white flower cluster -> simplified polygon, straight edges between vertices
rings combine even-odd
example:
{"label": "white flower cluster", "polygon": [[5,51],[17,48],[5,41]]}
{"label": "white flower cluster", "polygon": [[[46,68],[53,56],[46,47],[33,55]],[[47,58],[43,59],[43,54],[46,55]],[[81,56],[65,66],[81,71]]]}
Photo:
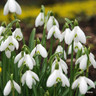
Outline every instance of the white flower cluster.
{"label": "white flower cluster", "polygon": [[[73,45],[73,49],[77,54],[78,50],[82,50],[82,55],[76,60],[75,65],[79,64],[79,69],[84,71],[85,70],[87,69],[87,65],[89,68],[89,65],[93,65],[94,68],[96,68],[96,63],[94,55],[90,52],[88,54],[88,52],[86,53],[84,48],[83,45],[84,44],[86,43],[86,37],[83,31],[81,30],[79,26],[73,26],[75,27],[71,30],[70,28],[66,28],[62,34],[59,28],[59,24],[58,22],[52,14],[51,14],[46,23],[45,20],[46,18],[44,12],[41,10],[40,14],[37,17],[35,21],[35,25],[36,27],[44,25],[46,25],[46,28],[48,32],[47,37],[47,39],[49,39],[53,36],[61,42],[64,40],[67,45],[68,43],[69,47],[68,54],[71,54],[72,48]],[[35,82],[38,81],[39,83],[39,78],[37,74],[36,73],[32,71],[34,67],[36,64],[34,57],[34,56],[39,55],[40,55],[44,58],[46,58],[48,55],[47,51],[41,44],[37,44],[35,48],[30,52],[26,52],[26,50],[22,50],[16,57],[15,56],[14,63],[18,63],[18,68],[21,68],[21,66],[27,67],[29,69],[22,75],[21,80],[22,86],[24,86],[25,82],[29,89],[32,89],[32,85],[37,83]],[[51,67],[51,73],[47,80],[46,86],[49,87],[51,87],[59,82],[62,82],[62,87],[66,87],[64,86],[70,87],[70,83],[71,84],[66,76],[66,75],[68,72],[68,67],[65,61],[67,58],[66,52],[65,51],[61,45],[59,45],[56,50],[56,51],[54,52],[59,54],[54,57],[54,60]],[[18,41],[20,41],[23,39],[23,35],[20,28],[16,28],[14,32],[11,32],[13,34],[9,35],[7,33],[5,33],[7,29],[5,27],[1,26],[0,29],[0,51],[5,51],[6,56],[9,58],[11,57],[11,52],[15,50],[15,47],[17,51],[19,47],[19,45]],[[80,76],[73,82],[72,87],[72,89],[79,87],[80,93],[85,95],[88,89],[88,83],[91,87],[95,88],[95,85],[93,81],[84,76]],[[14,13],[21,14],[21,8],[19,4],[14,0],[8,0],[4,8],[4,15],[7,15],[9,11],[10,12]],[[9,92],[10,94],[12,88],[15,88],[16,90],[19,94],[21,93],[21,89],[19,85],[13,80],[9,80],[6,85],[4,89],[4,96],[9,95]],[[62,53],[64,58],[62,60],[61,57]],[[6,34],[8,35],[4,36]],[[9,30],[11,31],[11,29]],[[3,35],[1,34],[5,34]]]}
{"label": "white flower cluster", "polygon": [[[19,45],[18,41],[21,41],[23,39],[23,35],[20,28],[16,28],[14,32],[13,31],[12,35],[10,35],[5,38],[2,34],[4,34],[6,28],[2,26],[0,28],[0,40],[1,44],[0,47],[0,51],[5,51],[6,56],[9,58],[11,57],[11,52],[14,51],[15,47],[17,51],[19,47]],[[6,32],[5,36],[7,34]]]}
{"label": "white flower cluster", "polygon": [[[70,86],[69,81],[65,74],[69,73],[67,72],[68,67],[65,61],[64,61],[60,57],[59,60],[56,57],[53,63],[52,63],[51,75],[48,77],[48,80],[47,80],[47,87],[52,87],[55,84],[59,82],[62,82],[62,85],[63,87],[66,85],[68,87]],[[62,53],[64,54],[64,58],[66,60],[66,54],[64,50],[64,53],[63,53],[63,48],[60,45],[57,48],[55,53],[61,52],[61,53],[59,53],[59,56]],[[66,73],[64,74],[64,73]]]}
{"label": "white flower cluster", "polygon": [[[70,28],[66,28],[64,32],[62,33],[60,32],[59,27],[58,21],[53,17],[55,16],[50,16],[48,21],[47,22],[47,30],[48,32],[47,39],[50,39],[54,34],[54,37],[59,39],[60,43],[61,42],[64,40],[67,45],[68,43],[69,47],[68,54],[73,54],[71,53],[72,47],[72,41],[73,43],[73,48],[76,53],[79,51],[77,50],[82,50],[82,54],[84,54],[79,58],[78,58],[75,64],[79,64],[80,62],[80,64],[79,68],[83,70],[85,70],[87,67],[87,63],[89,59],[89,63],[93,65],[94,68],[96,68],[96,61],[94,59],[94,55],[91,53],[89,53],[88,57],[84,50],[84,48],[82,44],[82,43],[85,44],[86,42],[86,37],[84,33],[80,28],[79,26],[75,26],[72,31],[71,29],[70,31]],[[68,68],[66,63],[61,59],[58,62],[57,58],[56,61],[55,59],[52,65],[51,74],[48,79],[47,82],[47,87],[51,87],[52,86],[60,81],[62,82],[62,86],[63,86],[67,85],[69,88],[69,82],[67,78],[63,73],[63,71],[66,75],[67,74],[67,70]],[[88,87],[87,86],[87,82],[91,87],[95,88],[95,85],[92,80],[91,80],[84,76],[80,76],[77,80],[75,80],[72,86],[72,89],[77,88],[75,87],[79,86],[79,89],[81,94],[85,94],[87,91]],[[66,61],[66,54],[65,50],[63,51],[63,48],[60,46],[58,46],[56,50],[56,52],[65,52],[62,54],[64,54],[64,58]],[[38,22],[38,27],[39,26],[41,26],[40,20],[36,19],[35,23],[36,22]],[[58,64],[59,69],[55,69]],[[38,18],[42,18],[40,15],[36,18]],[[43,18],[42,20],[44,20],[45,19]],[[43,22],[42,26],[44,23],[44,21]]]}

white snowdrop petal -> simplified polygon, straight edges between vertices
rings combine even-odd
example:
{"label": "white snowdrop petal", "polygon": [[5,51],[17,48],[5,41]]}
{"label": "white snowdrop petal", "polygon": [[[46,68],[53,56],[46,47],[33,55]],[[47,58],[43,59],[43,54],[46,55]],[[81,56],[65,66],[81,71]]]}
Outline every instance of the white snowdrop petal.
{"label": "white snowdrop petal", "polygon": [[9,50],[5,50],[5,53],[8,59],[9,58],[11,57],[11,51]]}
{"label": "white snowdrop petal", "polygon": [[89,54],[89,59],[94,68],[96,68],[96,62],[94,58]]}
{"label": "white snowdrop petal", "polygon": [[65,31],[66,32],[65,37],[65,43],[69,45],[71,44],[74,36],[74,34],[75,33],[71,32],[71,30],[67,28]]}
{"label": "white snowdrop petal", "polygon": [[54,33],[55,31],[54,36],[54,37],[59,39],[60,41],[61,33],[57,26],[55,24],[54,29],[55,27]]}
{"label": "white snowdrop petal", "polygon": [[54,17],[56,25],[59,29],[59,23],[58,22]]}
{"label": "white snowdrop petal", "polygon": [[11,81],[9,80],[6,85],[3,92],[4,96],[10,95],[9,94],[11,91]]}
{"label": "white snowdrop petal", "polygon": [[3,51],[8,47],[9,43],[9,37],[3,42],[2,42],[0,47],[0,51]]}
{"label": "white snowdrop petal", "polygon": [[90,79],[85,77],[86,78],[84,78],[89,85],[94,88],[95,88],[95,86],[94,82]]}
{"label": "white snowdrop petal", "polygon": [[38,44],[37,47],[37,51],[39,51],[41,56],[44,58],[46,58],[48,54],[45,48],[40,44]]}
{"label": "white snowdrop petal", "polygon": [[72,89],[76,88],[77,87],[79,82],[79,78],[75,80],[72,85]]}
{"label": "white snowdrop petal", "polygon": [[[0,26],[0,35],[5,31],[5,27],[2,26]],[[1,37],[1,36],[0,36]]]}
{"label": "white snowdrop petal", "polygon": [[31,59],[30,55],[26,55],[25,58],[25,60],[24,60],[27,65],[29,68],[29,69],[33,69],[33,63]]}
{"label": "white snowdrop petal", "polygon": [[14,51],[15,50],[15,46],[14,45],[10,45],[10,43],[8,47],[11,51]]}
{"label": "white snowdrop petal", "polygon": [[50,39],[52,36],[55,29],[54,26],[49,30],[49,31],[47,35],[47,39]]}
{"label": "white snowdrop petal", "polygon": [[31,58],[34,66],[35,64],[36,66],[36,63],[34,59],[35,58]]}
{"label": "white snowdrop petal", "polygon": [[47,23],[47,31],[48,31],[52,28],[53,24],[53,19],[54,19],[57,27],[59,28],[59,25],[58,21],[53,17],[55,16],[50,16],[50,17]]}
{"label": "white snowdrop petal", "polygon": [[61,59],[60,58],[60,63],[66,67],[67,70],[68,68],[68,67],[66,63]]}
{"label": "white snowdrop petal", "polygon": [[9,11],[8,3],[9,4],[7,1],[4,7],[4,13],[2,14],[7,15]]}
{"label": "white snowdrop petal", "polygon": [[24,61],[24,57],[20,59],[18,63],[18,67],[19,69]]}
{"label": "white snowdrop petal", "polygon": [[15,1],[16,7],[16,13],[20,15],[22,12],[20,5]]}
{"label": "white snowdrop petal", "polygon": [[30,56],[31,54],[32,58],[36,52],[36,46],[31,52]]}
{"label": "white snowdrop petal", "polygon": [[21,89],[19,85],[14,81],[13,82],[14,86],[16,90],[19,94],[21,93]]}
{"label": "white snowdrop petal", "polygon": [[65,50],[64,51],[64,58],[66,61],[67,57]]}
{"label": "white snowdrop petal", "polygon": [[21,78],[22,86],[25,84],[26,77],[26,73],[28,72],[25,72],[22,76]]}
{"label": "white snowdrop petal", "polygon": [[56,53],[61,52],[63,52],[63,49],[61,45],[58,45],[56,51],[55,50]]}
{"label": "white snowdrop petal", "polygon": [[86,37],[84,33],[80,28],[79,26],[74,27],[77,28],[74,30],[76,30],[78,37],[79,41],[80,41],[85,44],[86,42]]}
{"label": "white snowdrop petal", "polygon": [[31,72],[33,77],[38,81],[39,81],[39,78],[37,74],[33,72]]}
{"label": "white snowdrop petal", "polygon": [[81,94],[86,94],[88,88],[87,84],[83,78],[82,78],[80,82],[79,89]]}
{"label": "white snowdrop petal", "polygon": [[9,0],[9,5],[8,5],[10,12],[13,12],[11,13],[16,12],[16,6],[15,2],[17,1],[13,0]]}
{"label": "white snowdrop petal", "polygon": [[57,76],[55,75],[57,75],[57,71],[56,70],[48,77],[47,81],[47,85],[46,83],[47,87],[51,87],[55,84]]}
{"label": "white snowdrop petal", "polygon": [[23,35],[20,28],[16,28],[14,32],[12,34],[16,40],[17,39],[19,41],[21,41],[23,39]]}
{"label": "white snowdrop petal", "polygon": [[70,55],[71,54],[72,46],[71,44],[68,49],[68,55]]}
{"label": "white snowdrop petal", "polygon": [[15,63],[16,63],[20,60],[21,56],[21,53],[23,52],[21,52],[15,57],[14,62]]}
{"label": "white snowdrop petal", "polygon": [[87,58],[86,54],[82,60],[81,59],[80,65],[80,69],[84,69],[82,70],[86,69],[87,65]]}
{"label": "white snowdrop petal", "polygon": [[37,17],[35,21],[35,25],[36,27],[41,26],[44,24],[44,13],[40,13]]}
{"label": "white snowdrop petal", "polygon": [[84,57],[84,55],[83,55],[77,59],[75,63],[76,64],[80,63],[80,62]]}
{"label": "white snowdrop petal", "polygon": [[68,88],[70,86],[68,78],[61,72],[60,75],[62,83],[66,83],[65,84]]}
{"label": "white snowdrop petal", "polygon": [[50,17],[47,23],[47,31],[49,31],[53,25],[53,18],[55,17],[51,16]]}
{"label": "white snowdrop petal", "polygon": [[27,71],[26,78],[26,83],[29,88],[32,89],[32,77],[30,73],[30,72]]}
{"label": "white snowdrop petal", "polygon": [[16,48],[17,50],[19,48],[19,44],[17,40],[12,36],[11,39],[12,37],[12,42]]}

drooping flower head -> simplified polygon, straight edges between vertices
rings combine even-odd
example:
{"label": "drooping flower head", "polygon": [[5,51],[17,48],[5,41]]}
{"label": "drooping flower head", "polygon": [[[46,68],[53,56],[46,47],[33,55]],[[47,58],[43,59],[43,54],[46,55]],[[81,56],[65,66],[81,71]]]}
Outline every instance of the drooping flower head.
{"label": "drooping flower head", "polygon": [[21,89],[19,85],[13,80],[14,81],[10,80],[9,80],[6,85],[3,92],[4,96],[5,96],[9,95],[13,87],[15,87],[13,88],[17,90],[16,91],[20,94],[21,93]]}
{"label": "drooping flower head", "polygon": [[21,41],[23,39],[23,35],[20,28],[16,28],[14,32],[12,34],[16,40],[17,39],[19,41]]}
{"label": "drooping flower head", "polygon": [[89,61],[91,65],[93,65],[94,68],[96,68],[96,62],[94,58],[94,56],[91,52],[88,56],[86,54],[81,56],[82,57],[78,58],[75,64],[79,64],[79,68],[84,70],[85,68],[86,70],[88,58],[89,55]]}
{"label": "drooping flower head", "polygon": [[36,73],[33,72],[29,70],[25,72],[21,78],[22,86],[25,84],[26,81],[26,85],[31,89],[32,89],[32,85],[37,83],[35,82],[40,80],[39,79],[39,78]]}
{"label": "drooping flower head", "polygon": [[50,15],[48,22],[47,20],[47,31],[51,31],[50,30],[53,26],[54,24],[54,20],[58,29],[59,28],[59,24],[57,20],[54,18],[53,13],[50,13],[51,17]]}
{"label": "drooping flower head", "polygon": [[35,21],[35,25],[36,27],[41,26],[44,24],[44,10],[42,6],[41,7],[41,11],[37,17]]}
{"label": "drooping flower head", "polygon": [[47,51],[41,44],[37,44],[35,48],[31,51],[31,56],[33,57],[35,53],[39,54],[44,58],[46,58],[48,54]]}
{"label": "drooping flower head", "polygon": [[8,36],[8,37],[4,42],[3,40],[0,47],[0,51],[5,51],[6,56],[9,58],[11,57],[11,51],[14,51],[15,47],[17,50],[19,48],[19,44],[17,40],[12,36]]}
{"label": "drooping flower head", "polygon": [[19,14],[20,15],[22,11],[20,5],[14,0],[7,0],[7,1],[4,7],[4,15],[7,15],[9,12]]}
{"label": "drooping flower head", "polygon": [[[81,94],[86,94],[87,90],[88,90],[88,85],[90,85],[92,88],[95,88],[95,85],[94,82],[86,77],[85,76],[82,76],[77,79],[73,82],[73,84],[72,84],[72,89],[75,89],[76,87],[79,86],[79,89]],[[87,85],[87,84],[89,84]]]}

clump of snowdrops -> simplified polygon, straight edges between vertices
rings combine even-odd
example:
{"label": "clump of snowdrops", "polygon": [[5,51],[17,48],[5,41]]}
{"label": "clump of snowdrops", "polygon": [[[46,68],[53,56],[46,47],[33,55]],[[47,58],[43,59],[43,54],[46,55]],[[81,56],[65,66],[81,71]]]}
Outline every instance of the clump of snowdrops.
{"label": "clump of snowdrops", "polygon": [[[29,41],[29,45],[26,45],[22,31],[20,27],[20,21],[21,20],[17,19],[16,14],[21,14],[21,8],[19,4],[14,0],[8,0],[4,8],[4,15],[7,15],[10,11],[14,16],[14,20],[8,24],[5,23],[7,22],[3,22],[0,27],[0,49],[1,55],[0,68],[0,96],[8,96],[6,95],[13,96],[84,96],[87,92],[89,89],[94,88],[96,83],[92,81],[92,80],[88,78],[89,69],[90,65],[96,68],[96,63],[94,55],[91,53],[90,48],[85,47],[86,39],[85,33],[82,31],[78,24],[78,23],[77,19],[72,21],[66,18],[65,19],[64,27],[60,31],[59,27],[59,23],[54,16],[52,11],[49,11],[47,15],[45,15],[45,11],[44,6],[41,6],[41,10],[35,21],[35,27],[43,26],[43,36],[41,42],[38,37],[35,40],[36,28],[33,29],[30,35]],[[69,79],[67,75],[68,73],[68,66],[66,62],[67,58],[68,60],[68,55],[71,55],[70,70],[70,76]],[[50,40],[50,46],[49,50],[46,50],[46,42],[49,38]],[[58,40],[58,44],[56,50],[57,51],[53,51],[53,44]],[[22,48],[20,50],[19,47],[19,42],[23,42]],[[17,25],[14,31],[13,30],[13,25]],[[65,49],[65,43],[68,47],[66,51]],[[73,60],[75,57],[75,66]],[[21,51],[19,52],[14,49],[19,50]],[[75,53],[75,55],[72,54]]]}

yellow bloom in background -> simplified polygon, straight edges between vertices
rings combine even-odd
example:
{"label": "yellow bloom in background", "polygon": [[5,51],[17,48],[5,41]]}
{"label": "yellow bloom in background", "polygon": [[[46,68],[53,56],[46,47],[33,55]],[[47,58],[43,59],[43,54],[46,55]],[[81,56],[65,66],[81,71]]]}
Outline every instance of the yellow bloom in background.
{"label": "yellow bloom in background", "polygon": [[0,74],[2,72],[2,68],[0,66]]}
{"label": "yellow bloom in background", "polygon": [[[46,9],[45,10],[46,15],[48,11],[51,10],[59,17],[64,18],[66,17],[72,19],[77,17],[77,15],[81,15],[88,16],[88,17],[96,15],[96,9],[95,5],[96,7],[96,2],[95,0],[89,1],[85,1],[81,0],[83,1],[68,2],[64,3],[58,3],[51,5],[45,6]],[[30,20],[28,21],[33,22],[36,17],[39,13],[40,11],[40,7],[36,6],[33,6],[33,5],[29,7],[30,6],[26,6],[25,5],[21,6],[22,9],[23,10],[21,15],[17,17],[19,17],[19,19],[24,20]],[[4,16],[3,13],[3,8],[1,8],[0,11],[0,21],[7,21],[8,23],[8,16]]]}

